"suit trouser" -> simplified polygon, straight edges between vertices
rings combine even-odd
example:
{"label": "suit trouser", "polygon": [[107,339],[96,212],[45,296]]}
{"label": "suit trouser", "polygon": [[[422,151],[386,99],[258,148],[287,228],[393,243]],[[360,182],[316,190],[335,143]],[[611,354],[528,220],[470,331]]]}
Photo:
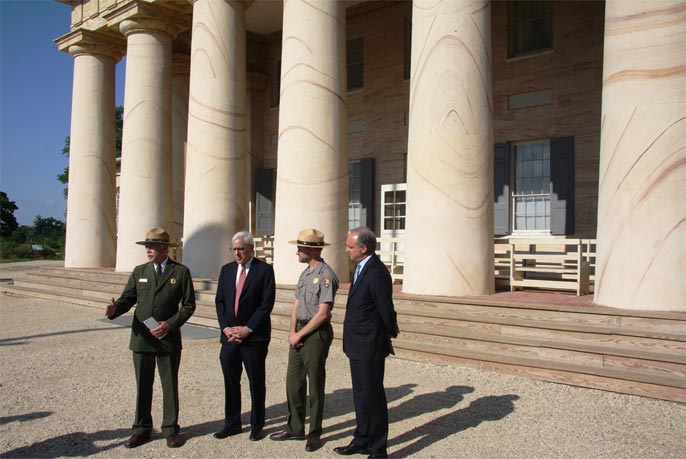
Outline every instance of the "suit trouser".
{"label": "suit trouser", "polygon": [[255,343],[245,343],[238,345],[231,343],[223,343],[220,352],[220,360],[224,378],[225,398],[225,429],[241,426],[241,380],[242,370],[244,364],[249,382],[252,402],[250,423],[252,431],[259,431],[264,427],[265,419],[266,376],[265,363],[268,351],[269,342],[259,342]]}
{"label": "suit trouser", "polygon": [[385,360],[351,360],[350,363],[353,394],[356,417],[356,426],[352,443],[357,446],[366,446],[370,453],[386,453],[388,433],[388,415],[387,402],[383,383],[385,366]]}
{"label": "suit trouser", "polygon": [[[303,435],[305,430],[306,403],[307,397],[306,385],[309,380],[310,408],[310,424],[309,435],[321,435],[325,396],[326,362],[333,337],[333,330],[331,324],[327,322],[302,340],[303,346],[297,349],[290,348],[289,354],[286,383],[289,414],[286,430],[292,434]],[[302,329],[302,325],[297,325],[296,330]]]}
{"label": "suit trouser", "polygon": [[132,352],[137,385],[137,396],[135,422],[133,426],[134,432],[139,434],[151,431],[153,424],[151,412],[155,371],[157,365],[163,392],[163,420],[161,428],[163,435],[167,436],[179,432],[178,419],[179,407],[178,374],[180,364],[181,350],[165,354],[141,352]]}

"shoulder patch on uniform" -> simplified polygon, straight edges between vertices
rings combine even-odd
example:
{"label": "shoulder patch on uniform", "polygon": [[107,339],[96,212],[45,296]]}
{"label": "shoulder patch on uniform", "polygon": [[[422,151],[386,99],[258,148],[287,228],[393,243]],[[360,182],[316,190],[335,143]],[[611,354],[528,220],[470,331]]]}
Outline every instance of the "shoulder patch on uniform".
{"label": "shoulder patch on uniform", "polygon": [[319,278],[315,277],[313,280],[313,284],[317,284],[319,282]]}
{"label": "shoulder patch on uniform", "polygon": [[324,287],[329,287],[331,282],[331,279],[327,277],[323,278],[323,283]]}

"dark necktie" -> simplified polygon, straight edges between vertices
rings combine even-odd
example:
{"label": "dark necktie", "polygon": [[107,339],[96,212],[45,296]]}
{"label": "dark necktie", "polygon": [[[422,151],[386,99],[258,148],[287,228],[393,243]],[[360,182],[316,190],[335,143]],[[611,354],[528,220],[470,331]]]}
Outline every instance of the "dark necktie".
{"label": "dark necktie", "polygon": [[234,309],[235,314],[236,318],[238,314],[239,300],[245,280],[246,276],[246,270],[243,265],[239,265],[240,270],[238,284],[236,290]]}
{"label": "dark necktie", "polygon": [[156,282],[160,282],[159,281],[161,277],[162,269],[160,264],[156,264],[158,265],[155,265],[155,274]]}

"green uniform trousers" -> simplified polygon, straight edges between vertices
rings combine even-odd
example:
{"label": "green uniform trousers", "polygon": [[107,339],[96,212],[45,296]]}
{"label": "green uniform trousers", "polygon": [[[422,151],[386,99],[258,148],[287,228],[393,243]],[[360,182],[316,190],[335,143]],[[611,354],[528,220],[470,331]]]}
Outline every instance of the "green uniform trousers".
{"label": "green uniform trousers", "polygon": [[179,406],[178,379],[181,351],[164,354],[141,352],[133,352],[133,361],[135,370],[137,386],[137,394],[135,422],[133,426],[134,432],[138,434],[147,433],[152,430],[153,424],[151,412],[155,369],[157,363],[163,394],[163,420],[161,430],[165,437],[179,432],[178,420]]}
{"label": "green uniform trousers", "polygon": [[[289,353],[286,384],[289,413],[286,431],[290,433],[304,436],[307,393],[307,383],[309,380],[310,408],[310,424],[309,435],[321,435],[324,406],[326,372],[325,365],[333,338],[333,330],[330,323],[326,323],[303,340],[303,346],[297,349],[290,348]],[[303,327],[298,324],[295,331]]]}

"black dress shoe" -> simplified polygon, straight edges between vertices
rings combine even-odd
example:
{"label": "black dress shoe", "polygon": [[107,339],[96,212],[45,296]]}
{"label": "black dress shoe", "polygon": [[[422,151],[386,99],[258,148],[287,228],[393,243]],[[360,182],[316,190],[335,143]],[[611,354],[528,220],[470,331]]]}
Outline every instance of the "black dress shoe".
{"label": "black dress shoe", "polygon": [[127,448],[135,448],[149,441],[151,435],[149,431],[148,433],[136,434],[132,435],[123,445]]}
{"label": "black dress shoe", "polygon": [[312,434],[308,436],[306,444],[305,449],[308,452],[313,452],[321,448],[322,445],[321,440],[319,435],[314,435]]}
{"label": "black dress shoe", "polygon": [[293,434],[284,429],[284,430],[275,433],[269,436],[270,439],[275,441],[294,440],[304,440],[306,436],[302,435]]}
{"label": "black dress shoe", "polygon": [[386,453],[371,453],[368,457],[368,459],[379,458],[386,458],[388,457]]}
{"label": "black dress shoe", "polygon": [[261,428],[258,430],[252,430],[250,434],[249,439],[251,441],[258,441],[265,437],[263,433]]}
{"label": "black dress shoe", "polygon": [[166,442],[168,447],[171,448],[177,448],[183,445],[183,441],[181,437],[177,434],[173,434],[166,437]]}
{"label": "black dress shoe", "polygon": [[221,439],[222,439],[239,434],[243,431],[241,426],[234,426],[229,428],[225,428],[220,431],[213,434],[214,438]]}
{"label": "black dress shoe", "polygon": [[352,443],[347,446],[343,447],[338,447],[334,448],[334,452],[341,455],[366,454],[370,453],[369,452],[366,446],[353,445]]}

